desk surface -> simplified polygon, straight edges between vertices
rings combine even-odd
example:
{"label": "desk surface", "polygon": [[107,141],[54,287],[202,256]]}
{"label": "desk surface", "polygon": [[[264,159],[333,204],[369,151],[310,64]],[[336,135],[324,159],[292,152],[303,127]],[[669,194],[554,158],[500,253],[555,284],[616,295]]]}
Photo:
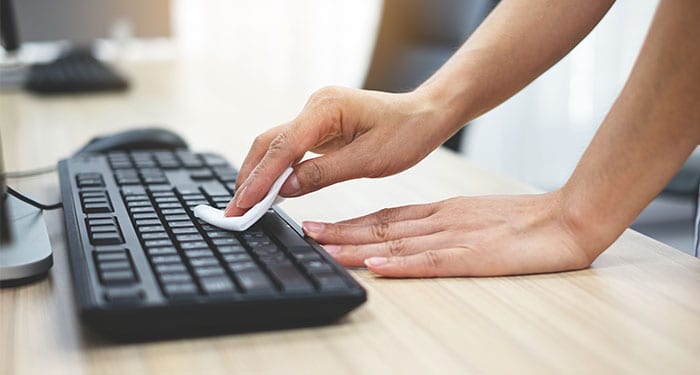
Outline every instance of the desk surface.
{"label": "desk surface", "polygon": [[[587,270],[575,272],[515,277],[396,280],[377,278],[363,270],[351,271],[368,291],[368,303],[332,325],[316,328],[242,334],[134,344],[112,344],[81,329],[73,305],[61,212],[48,212],[46,218],[54,251],[55,266],[47,279],[27,286],[0,291],[0,374],[161,373],[278,373],[286,372],[347,373],[485,372],[490,373],[612,372],[697,373],[700,369],[700,260],[629,230]],[[301,81],[284,85],[240,71],[228,71],[221,65],[208,68],[185,62],[153,62],[130,65],[127,69],[135,84],[129,94],[55,98],[40,98],[21,93],[0,93],[0,122],[8,171],[50,164],[66,156],[96,134],[117,130],[128,124],[166,124],[189,140],[193,149],[218,151],[239,165],[254,135],[263,129],[293,118],[309,93]],[[367,213],[383,207],[438,200],[449,196],[533,192],[530,188],[480,169],[458,156],[440,149],[411,170],[386,179],[354,181],[337,185],[306,197],[286,201],[282,207],[295,219],[337,220]],[[56,174],[14,182],[16,186],[49,202],[58,199]],[[236,86],[254,79],[259,81],[243,90]]]}

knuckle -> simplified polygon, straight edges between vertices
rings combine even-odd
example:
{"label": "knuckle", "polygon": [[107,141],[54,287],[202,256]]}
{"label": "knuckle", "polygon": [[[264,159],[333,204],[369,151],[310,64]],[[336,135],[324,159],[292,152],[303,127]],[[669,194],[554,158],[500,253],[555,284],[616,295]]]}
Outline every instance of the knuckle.
{"label": "knuckle", "polygon": [[384,208],[377,212],[377,216],[379,220],[380,221],[385,223],[388,222],[393,221],[396,215],[395,210],[388,208]]}
{"label": "knuckle", "polygon": [[268,154],[271,156],[277,156],[284,153],[288,150],[289,146],[291,143],[290,139],[291,137],[288,131],[282,131],[273,138],[268,147]]}
{"label": "knuckle", "polygon": [[253,142],[253,147],[258,147],[263,146],[268,143],[269,139],[269,136],[265,133],[264,133],[256,136]]}
{"label": "knuckle", "polygon": [[302,179],[301,183],[302,185],[306,184],[312,186],[319,186],[323,184],[330,178],[330,174],[327,168],[321,163],[312,161],[308,163],[306,168],[304,168],[301,174]]}
{"label": "knuckle", "polygon": [[388,251],[391,256],[399,256],[404,255],[406,248],[405,243],[403,239],[396,239],[398,240],[393,240],[386,243]]}
{"label": "knuckle", "polygon": [[390,226],[389,223],[383,222],[381,223],[370,226],[370,232],[371,236],[374,240],[383,241],[387,239],[389,234],[389,230]]}
{"label": "knuckle", "polygon": [[342,89],[337,86],[325,86],[313,93],[310,98],[310,102],[321,102],[329,100],[333,100],[342,94]]}
{"label": "knuckle", "polygon": [[437,269],[441,267],[443,263],[442,259],[436,251],[432,250],[428,250],[423,253],[423,256],[428,267]]}

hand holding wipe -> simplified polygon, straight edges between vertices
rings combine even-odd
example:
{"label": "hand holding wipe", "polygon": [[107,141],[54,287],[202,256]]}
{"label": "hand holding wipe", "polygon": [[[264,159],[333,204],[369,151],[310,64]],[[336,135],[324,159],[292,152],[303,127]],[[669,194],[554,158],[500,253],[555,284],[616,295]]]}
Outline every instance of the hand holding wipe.
{"label": "hand holding wipe", "polygon": [[234,231],[243,231],[249,228],[262,217],[269,208],[276,204],[281,202],[283,198],[278,198],[279,191],[286,180],[294,170],[290,167],[288,168],[279,176],[263,199],[248,210],[244,215],[237,217],[224,217],[224,211],[207,205],[199,205],[194,208],[194,215],[211,225],[227,230]]}

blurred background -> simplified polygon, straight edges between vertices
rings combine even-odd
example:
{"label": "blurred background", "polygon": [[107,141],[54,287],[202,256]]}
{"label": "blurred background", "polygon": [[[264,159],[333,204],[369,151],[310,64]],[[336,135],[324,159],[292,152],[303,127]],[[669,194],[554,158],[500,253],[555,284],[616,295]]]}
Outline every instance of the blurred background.
{"label": "blurred background", "polygon": [[[280,104],[298,110],[313,91],[325,85],[339,85],[391,91],[408,91],[432,74],[463,42],[497,4],[497,0],[297,0],[293,1],[273,0],[247,1],[235,0],[14,0],[13,4],[20,44],[16,52],[3,51],[0,57],[3,65],[51,61],[69,48],[89,48],[99,59],[116,64],[147,59],[179,59],[191,61],[236,61],[236,70],[222,74],[255,76],[259,80],[281,83],[275,97],[283,97],[290,74],[304,82],[302,93]],[[563,60],[526,88],[498,108],[477,119],[447,143],[447,147],[483,166],[545,190],[555,189],[565,182],[622,87],[633,64],[653,15],[657,1],[619,0],[595,30]],[[696,153],[667,188],[634,223],[633,228],[684,251],[691,252],[700,170],[700,160]],[[1,81],[11,81],[13,76],[4,69]],[[251,88],[251,101],[263,95]],[[267,61],[263,72],[255,61]]]}

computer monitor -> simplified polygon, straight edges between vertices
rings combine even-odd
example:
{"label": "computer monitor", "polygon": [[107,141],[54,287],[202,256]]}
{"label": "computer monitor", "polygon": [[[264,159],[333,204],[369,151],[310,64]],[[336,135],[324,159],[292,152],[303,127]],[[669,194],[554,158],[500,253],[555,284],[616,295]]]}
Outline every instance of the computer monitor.
{"label": "computer monitor", "polygon": [[2,139],[0,134],[0,287],[13,286],[36,280],[46,275],[53,264],[53,257],[47,229],[44,220],[42,211],[12,196],[7,193],[7,179],[4,171]]}
{"label": "computer monitor", "polygon": [[14,8],[11,0],[0,0],[0,43],[7,52],[16,52],[19,48],[19,38],[16,24]]}
{"label": "computer monitor", "polygon": [[171,35],[171,23],[170,0],[22,0],[14,2],[15,13],[18,32],[22,42],[52,41],[61,40],[67,41],[74,45],[91,45],[95,39],[112,37],[115,29],[130,29],[131,36],[144,38],[167,37]]}

